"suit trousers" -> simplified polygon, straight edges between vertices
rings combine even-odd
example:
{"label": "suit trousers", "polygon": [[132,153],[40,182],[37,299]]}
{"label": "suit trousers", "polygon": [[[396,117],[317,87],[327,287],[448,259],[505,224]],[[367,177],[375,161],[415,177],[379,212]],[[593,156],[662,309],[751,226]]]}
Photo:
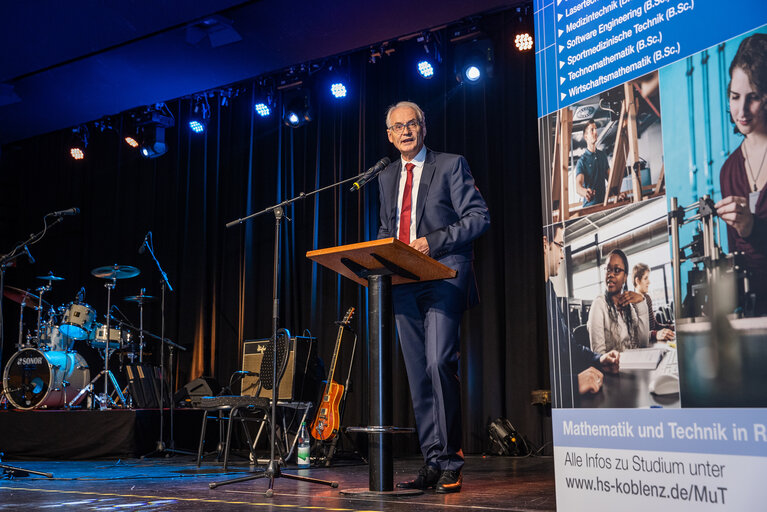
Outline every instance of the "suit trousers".
{"label": "suit trousers", "polygon": [[461,387],[459,372],[460,354],[460,322],[465,306],[465,293],[462,281],[466,274],[460,275],[457,279],[399,285],[392,288],[396,324],[407,371],[420,445],[425,462],[442,470],[461,470],[464,462],[461,446],[462,442]]}

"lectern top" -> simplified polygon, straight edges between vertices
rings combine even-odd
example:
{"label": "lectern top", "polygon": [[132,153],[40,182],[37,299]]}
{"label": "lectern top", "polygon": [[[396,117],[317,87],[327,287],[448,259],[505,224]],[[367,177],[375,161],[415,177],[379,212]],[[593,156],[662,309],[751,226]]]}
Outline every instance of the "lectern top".
{"label": "lectern top", "polygon": [[383,239],[316,250],[307,252],[306,257],[366,287],[368,281],[360,273],[360,268],[371,274],[391,272],[393,285],[415,282],[452,278],[456,276],[456,271],[394,238]]}

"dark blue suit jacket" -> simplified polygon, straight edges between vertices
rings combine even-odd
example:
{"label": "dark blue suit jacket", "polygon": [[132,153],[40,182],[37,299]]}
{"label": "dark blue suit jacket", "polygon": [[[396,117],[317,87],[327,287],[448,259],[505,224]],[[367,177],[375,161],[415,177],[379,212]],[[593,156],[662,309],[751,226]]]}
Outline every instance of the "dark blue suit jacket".
{"label": "dark blue suit jacket", "polygon": [[[473,241],[488,229],[490,221],[487,205],[475,184],[466,159],[459,155],[435,152],[427,149],[416,201],[416,237],[426,237],[430,250],[430,256],[449,267],[459,271],[459,275],[452,280],[461,292],[464,308],[477,302],[478,296],[473,271]],[[381,172],[378,178],[380,194],[380,224],[378,239],[396,237],[396,204],[402,164],[399,157]]]}
{"label": "dark blue suit jacket", "polygon": [[552,395],[552,406],[556,408],[572,408],[577,404],[578,392],[577,375],[591,366],[600,369],[600,362],[601,355],[574,341],[565,316],[560,307],[557,295],[551,282],[546,281],[546,291],[550,361],[550,372]]}

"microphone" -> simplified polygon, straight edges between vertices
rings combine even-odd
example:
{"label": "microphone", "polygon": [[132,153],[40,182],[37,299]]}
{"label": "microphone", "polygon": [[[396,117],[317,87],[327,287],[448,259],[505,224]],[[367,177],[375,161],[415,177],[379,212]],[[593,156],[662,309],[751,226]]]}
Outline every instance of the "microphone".
{"label": "microphone", "polygon": [[80,212],[79,208],[69,208],[69,209],[57,211],[49,214],[47,215],[55,217],[69,216],[78,215]]}
{"label": "microphone", "polygon": [[380,160],[372,167],[362,174],[359,180],[355,181],[349,191],[352,192],[359,190],[363,186],[369,181],[376,177],[383,169],[391,163],[390,157],[385,157]]}
{"label": "microphone", "polygon": [[145,252],[147,244],[151,231],[148,231],[138,251],[139,254],[143,254]]}
{"label": "microphone", "polygon": [[35,263],[35,259],[31,254],[28,248],[29,247],[25,245],[24,248],[24,252],[26,253],[28,260],[30,264],[34,264]]}

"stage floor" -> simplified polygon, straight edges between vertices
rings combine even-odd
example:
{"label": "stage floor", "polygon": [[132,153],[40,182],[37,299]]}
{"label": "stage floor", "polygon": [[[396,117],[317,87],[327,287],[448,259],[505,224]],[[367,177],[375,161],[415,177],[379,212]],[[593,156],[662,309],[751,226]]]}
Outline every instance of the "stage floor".
{"label": "stage floor", "polygon": [[[300,472],[289,468],[284,471],[339,482],[339,489],[281,478],[275,481],[275,495],[269,499],[263,495],[269,483],[262,479],[210,489],[208,484],[246,475],[249,466],[236,463],[225,472],[211,460],[197,470],[193,457],[177,456],[167,459],[134,459],[107,461],[3,461],[3,464],[54,474],[54,479],[32,476],[0,481],[0,510],[154,510],[161,511],[195,510],[202,511],[259,510],[329,510],[345,512],[394,511],[548,511],[555,510],[553,459],[549,457],[521,458],[468,456],[465,468],[462,493],[442,495],[429,491],[419,496],[362,498],[342,495],[339,490],[368,487],[368,466],[363,464],[339,464],[329,468],[314,468]],[[394,463],[395,482],[412,477],[420,466],[420,461],[396,459]]]}

